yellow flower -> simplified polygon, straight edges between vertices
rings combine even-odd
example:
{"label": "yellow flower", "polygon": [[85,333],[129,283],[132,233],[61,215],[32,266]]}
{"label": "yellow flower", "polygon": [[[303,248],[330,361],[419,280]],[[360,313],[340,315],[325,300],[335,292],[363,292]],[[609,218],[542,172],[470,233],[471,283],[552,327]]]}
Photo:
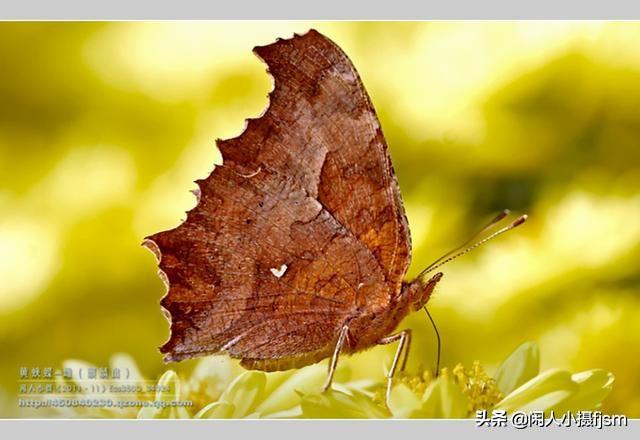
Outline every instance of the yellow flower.
{"label": "yellow flower", "polygon": [[[499,367],[493,375],[489,375],[478,361],[467,367],[457,363],[452,369],[442,368],[436,378],[431,371],[420,371],[413,374],[403,373],[398,376],[392,390],[388,407],[385,401],[384,383],[377,381],[351,381],[350,369],[344,364],[337,369],[333,389],[326,393],[319,393],[326,376],[326,364],[317,364],[301,369],[267,374],[259,371],[243,371],[236,362],[224,357],[203,358],[189,376],[183,377],[171,370],[165,372],[155,385],[155,393],[127,395],[125,399],[136,399],[150,403],[142,407],[114,408],[88,408],[78,407],[65,409],[64,415],[68,417],[129,417],[148,418],[439,418],[472,418],[478,410],[535,411],[562,413],[597,409],[611,390],[614,379],[612,374],[602,370],[590,370],[575,374],[555,369],[539,373],[539,350],[534,342],[520,345]],[[124,355],[115,355],[111,363],[120,367],[126,365],[131,372],[129,379],[120,379],[119,384],[139,383],[143,379],[132,359]],[[123,396],[106,393],[83,393],[75,397],[122,400]],[[66,361],[63,366],[76,369],[93,367],[81,361]]]}
{"label": "yellow flower", "polygon": [[[436,379],[430,372],[401,376],[392,391],[389,406],[392,416],[399,418],[458,418],[473,417],[478,410],[504,409],[509,412],[522,411],[540,411],[562,413],[597,409],[611,390],[614,379],[611,373],[601,370],[590,370],[574,374],[559,370],[550,370],[539,374],[539,350],[534,343],[529,342],[521,345],[499,366],[494,377],[489,376],[477,361],[467,370],[460,363],[450,371],[444,367]],[[377,393],[377,400],[381,401],[381,393]]]}

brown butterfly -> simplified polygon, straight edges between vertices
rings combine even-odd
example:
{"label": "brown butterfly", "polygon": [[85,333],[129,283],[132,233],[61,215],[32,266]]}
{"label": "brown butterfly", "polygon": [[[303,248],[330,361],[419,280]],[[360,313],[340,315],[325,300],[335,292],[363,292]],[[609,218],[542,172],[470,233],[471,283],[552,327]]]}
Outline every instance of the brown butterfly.
{"label": "brown butterfly", "polygon": [[[402,281],[410,263],[411,239],[399,189],[377,116],[353,64],[337,45],[313,29],[306,34],[253,49],[266,63],[275,83],[267,111],[258,118],[249,120],[243,133],[237,138],[217,141],[224,160],[207,178],[199,181],[199,202],[179,227],[150,236],[145,243],[158,255],[160,272],[170,289],[161,303],[171,316],[171,338],[161,349],[167,362],[213,354],[227,353],[247,368],[271,371],[302,367],[331,357],[325,389],[329,389],[340,353],[353,353],[381,344],[400,342],[388,375],[387,394],[398,366],[405,367],[412,332],[408,330],[392,333],[404,316],[425,306],[443,273],[425,276],[457,255],[446,254],[409,283]],[[473,247],[523,222],[524,216],[481,241]],[[481,232],[503,218],[504,212]]]}

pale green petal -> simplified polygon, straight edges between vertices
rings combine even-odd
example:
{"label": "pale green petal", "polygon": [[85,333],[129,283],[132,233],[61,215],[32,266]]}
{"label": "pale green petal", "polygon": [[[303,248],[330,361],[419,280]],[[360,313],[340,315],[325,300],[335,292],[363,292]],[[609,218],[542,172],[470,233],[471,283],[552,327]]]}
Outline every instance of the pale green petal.
{"label": "pale green petal", "polygon": [[190,419],[191,415],[185,407],[172,407],[174,408],[170,408],[169,415],[167,418],[178,419]]}
{"label": "pale green petal", "polygon": [[[62,365],[64,369],[71,369],[72,374],[72,378],[68,378],[60,377],[61,383],[81,383],[81,381],[88,379],[88,370],[92,368],[98,369],[95,365],[84,361],[73,359],[69,359],[64,361]],[[108,385],[103,381],[96,377],[96,379],[92,379],[92,384],[97,387],[100,387]],[[81,371],[83,376],[82,380],[80,377],[79,376]],[[84,394],[89,395],[89,392]]]}
{"label": "pale green petal", "polygon": [[388,404],[391,412],[394,418],[411,418],[413,413],[421,409],[422,405],[422,402],[416,394],[406,385],[402,383],[399,383],[392,388]]}
{"label": "pale green petal", "polygon": [[[165,402],[174,402],[180,400],[180,380],[177,374],[171,370],[167,370],[160,378],[157,384],[159,389],[156,391],[155,400]],[[140,409],[138,413],[137,418],[159,418],[163,419],[176,418],[189,418],[191,413],[184,407],[177,407],[167,406],[162,408],[151,406]]]}
{"label": "pale green petal", "polygon": [[504,395],[508,394],[529,380],[535,377],[539,372],[539,349],[536,343],[532,342],[526,342],[521,345],[512,352],[498,368],[495,377],[498,388]]}
{"label": "pale green petal", "polygon": [[612,389],[614,378],[613,373],[598,369],[594,369],[572,375],[572,380],[579,385],[578,391],[560,404],[553,408],[556,414],[564,414],[568,411],[576,412],[581,411],[589,411],[598,408],[603,400],[609,394]]}
{"label": "pale green petal", "polygon": [[439,377],[426,389],[422,399],[422,406],[420,410],[414,417],[435,418],[462,418],[466,417],[468,410],[468,402],[458,385],[455,384],[451,378]]}
{"label": "pale green petal", "polygon": [[302,410],[299,404],[289,409],[281,411],[265,414],[262,415],[263,418],[284,419],[295,418],[302,418]]}
{"label": "pale green petal", "polygon": [[[352,390],[357,390],[365,393],[366,394],[373,395],[377,389],[380,385],[380,381],[375,379],[360,379],[358,380],[349,381],[344,383],[344,386]],[[334,384],[339,388],[341,383]]]}
{"label": "pale green petal", "polygon": [[258,412],[253,412],[249,414],[248,414],[243,418],[247,419],[258,419],[262,418],[260,413]]}
{"label": "pale green petal", "polygon": [[566,390],[558,390],[556,391],[551,391],[545,394],[531,400],[517,409],[518,410],[526,412],[539,411],[543,411],[547,412],[551,410],[564,402],[572,396],[574,392]]}
{"label": "pale green petal", "polygon": [[172,407],[158,408],[151,406],[147,407],[140,409],[137,415],[137,418],[142,419],[152,418],[155,419],[183,419],[190,418],[190,414],[185,407]]}
{"label": "pale green petal", "polygon": [[222,401],[218,401],[207,405],[198,412],[194,417],[200,419],[225,419],[232,418],[235,411],[235,405]]}
{"label": "pale green petal", "polygon": [[232,381],[246,370],[239,366],[237,362],[226,356],[210,356],[199,360],[187,383],[190,389],[207,396],[212,400],[217,400]]}
{"label": "pale green petal", "polygon": [[[110,374],[108,379],[100,379],[98,374],[96,378],[89,379],[89,369],[99,369],[94,365],[85,361],[72,359],[66,360],[62,363],[62,368],[68,368],[72,370],[73,377],[69,380],[59,376],[53,379],[57,385],[63,385],[76,384],[85,386],[84,390],[73,393],[66,393],[67,398],[95,398],[115,401],[125,399],[142,399],[147,396],[135,393],[129,393],[125,396],[118,392],[110,392],[110,385],[115,385],[132,384],[138,385],[142,378],[136,365],[132,358],[125,354],[117,354],[112,356],[110,361],[111,373],[114,368],[120,368],[122,373],[120,379],[112,379]],[[119,418],[136,416],[140,411],[134,407],[120,408],[114,406],[106,408],[91,407],[55,408],[55,412],[62,414],[66,417]],[[146,410],[141,414],[146,415],[151,414],[152,410]],[[129,380],[125,379],[127,375],[126,369],[129,369]]]}
{"label": "pale green petal", "polygon": [[236,378],[223,393],[220,400],[234,405],[235,409],[232,415],[233,418],[242,418],[249,414],[255,407],[262,397],[266,383],[266,377],[265,373],[257,371],[247,371]]}
{"label": "pale green petal", "polygon": [[149,407],[142,407],[137,414],[137,418],[140,419],[144,419],[161,418],[157,416],[159,416],[161,411],[159,408]]}
{"label": "pale green petal", "polygon": [[[327,369],[319,365],[313,366],[301,369],[288,374],[278,373],[269,375],[265,392],[268,396],[255,408],[264,415],[279,412],[290,409],[296,406],[300,403],[300,397],[297,391],[303,394],[311,394],[320,390],[326,378],[327,373]],[[277,386],[274,388],[272,382],[276,382]]]}
{"label": "pale green petal", "polygon": [[330,390],[325,393],[317,393],[304,396],[300,405],[304,418],[383,418],[388,416],[383,409],[373,403],[371,399],[367,396],[355,391],[353,395],[334,390]]}
{"label": "pale green petal", "polygon": [[167,401],[175,401],[179,400],[180,392],[180,381],[177,374],[172,370],[168,370],[162,375],[158,381],[158,390],[156,393],[156,400]]}
{"label": "pale green petal", "polygon": [[348,405],[340,402],[340,397],[329,397],[330,394],[339,393],[330,389],[327,393],[314,393],[302,396],[300,406],[303,418],[314,419],[347,418],[363,418],[359,415],[354,415],[354,409]]}
{"label": "pale green petal", "polygon": [[572,380],[569,372],[553,369],[545,372],[527,382],[519,387],[497,404],[495,409],[503,409],[510,413],[518,410],[525,411],[544,411],[549,410],[574,394],[578,391],[579,385]]}
{"label": "pale green petal", "polygon": [[[148,398],[151,394],[146,392],[146,385],[150,383],[146,381],[140,372],[134,359],[126,353],[116,353],[110,357],[110,365],[111,369],[118,368],[120,371],[120,377],[112,380],[112,383],[120,387],[123,386],[141,386],[141,392],[128,395],[132,398],[143,399]],[[126,399],[128,396],[118,396],[119,399]]]}
{"label": "pale green petal", "polygon": [[[110,383],[98,377],[87,382],[88,378],[88,372],[90,368],[97,368],[95,365],[81,360],[70,359],[63,362],[63,368],[71,368],[73,376],[72,379],[66,379],[62,378],[62,383],[67,382],[75,383],[81,385],[89,384],[97,390],[96,392],[91,392],[91,387],[87,391],[76,394],[77,396],[81,395],[86,398],[94,398],[110,400],[116,400],[119,398],[108,390]],[[82,412],[96,412],[94,408],[84,408]],[[104,409],[101,409],[97,412],[104,412]],[[80,378],[80,374],[82,374],[83,378]]]}
{"label": "pale green petal", "polygon": [[373,401],[372,396],[366,393],[354,389],[350,389],[350,392],[355,402],[363,412],[368,418],[387,418],[390,416],[389,411],[381,407]]}

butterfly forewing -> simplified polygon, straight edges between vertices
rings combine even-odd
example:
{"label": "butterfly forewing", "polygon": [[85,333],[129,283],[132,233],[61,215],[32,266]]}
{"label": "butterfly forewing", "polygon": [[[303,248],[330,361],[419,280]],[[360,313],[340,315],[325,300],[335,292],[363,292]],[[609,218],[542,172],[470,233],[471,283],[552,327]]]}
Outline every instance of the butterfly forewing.
{"label": "butterfly forewing", "polygon": [[249,120],[245,131],[237,138],[217,142],[223,156],[223,165],[215,168],[210,176],[199,182],[201,200],[181,226],[148,238],[158,246],[161,255],[160,268],[168,279],[169,291],[162,303],[171,315],[171,339],[161,348],[169,361],[225,351],[254,368],[281,369],[313,363],[329,355],[341,326],[355,314],[384,309],[398,292],[410,259],[409,233],[393,169],[375,112],[351,62],[334,43],[313,30],[306,34],[254,49],[267,64],[275,82],[268,109],[260,118]]}

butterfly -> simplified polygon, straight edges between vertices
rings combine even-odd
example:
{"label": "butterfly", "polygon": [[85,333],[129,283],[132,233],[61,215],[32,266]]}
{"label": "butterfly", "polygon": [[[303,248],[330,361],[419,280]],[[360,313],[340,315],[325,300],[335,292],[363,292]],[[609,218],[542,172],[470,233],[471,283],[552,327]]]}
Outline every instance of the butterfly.
{"label": "butterfly", "polygon": [[[426,276],[457,255],[455,251],[442,257],[412,281],[403,281],[411,259],[411,237],[398,184],[377,115],[359,76],[349,58],[335,43],[313,29],[306,33],[253,49],[266,64],[275,82],[267,110],[260,117],[248,120],[244,132],[236,138],[216,141],[224,161],[207,178],[197,181],[199,202],[179,227],[149,236],[145,242],[159,257],[159,272],[169,288],[161,303],[171,323],[171,338],[160,348],[167,362],[224,353],[239,359],[245,368],[271,371],[298,368],[329,358],[329,372],[323,390],[329,390],[340,354],[352,354],[378,345],[399,342],[388,376],[387,397],[396,371],[405,367],[411,339],[411,329],[394,332],[403,317],[424,307],[442,276],[442,272]],[[472,247],[525,221],[523,216]],[[484,231],[507,215],[503,212]]]}

